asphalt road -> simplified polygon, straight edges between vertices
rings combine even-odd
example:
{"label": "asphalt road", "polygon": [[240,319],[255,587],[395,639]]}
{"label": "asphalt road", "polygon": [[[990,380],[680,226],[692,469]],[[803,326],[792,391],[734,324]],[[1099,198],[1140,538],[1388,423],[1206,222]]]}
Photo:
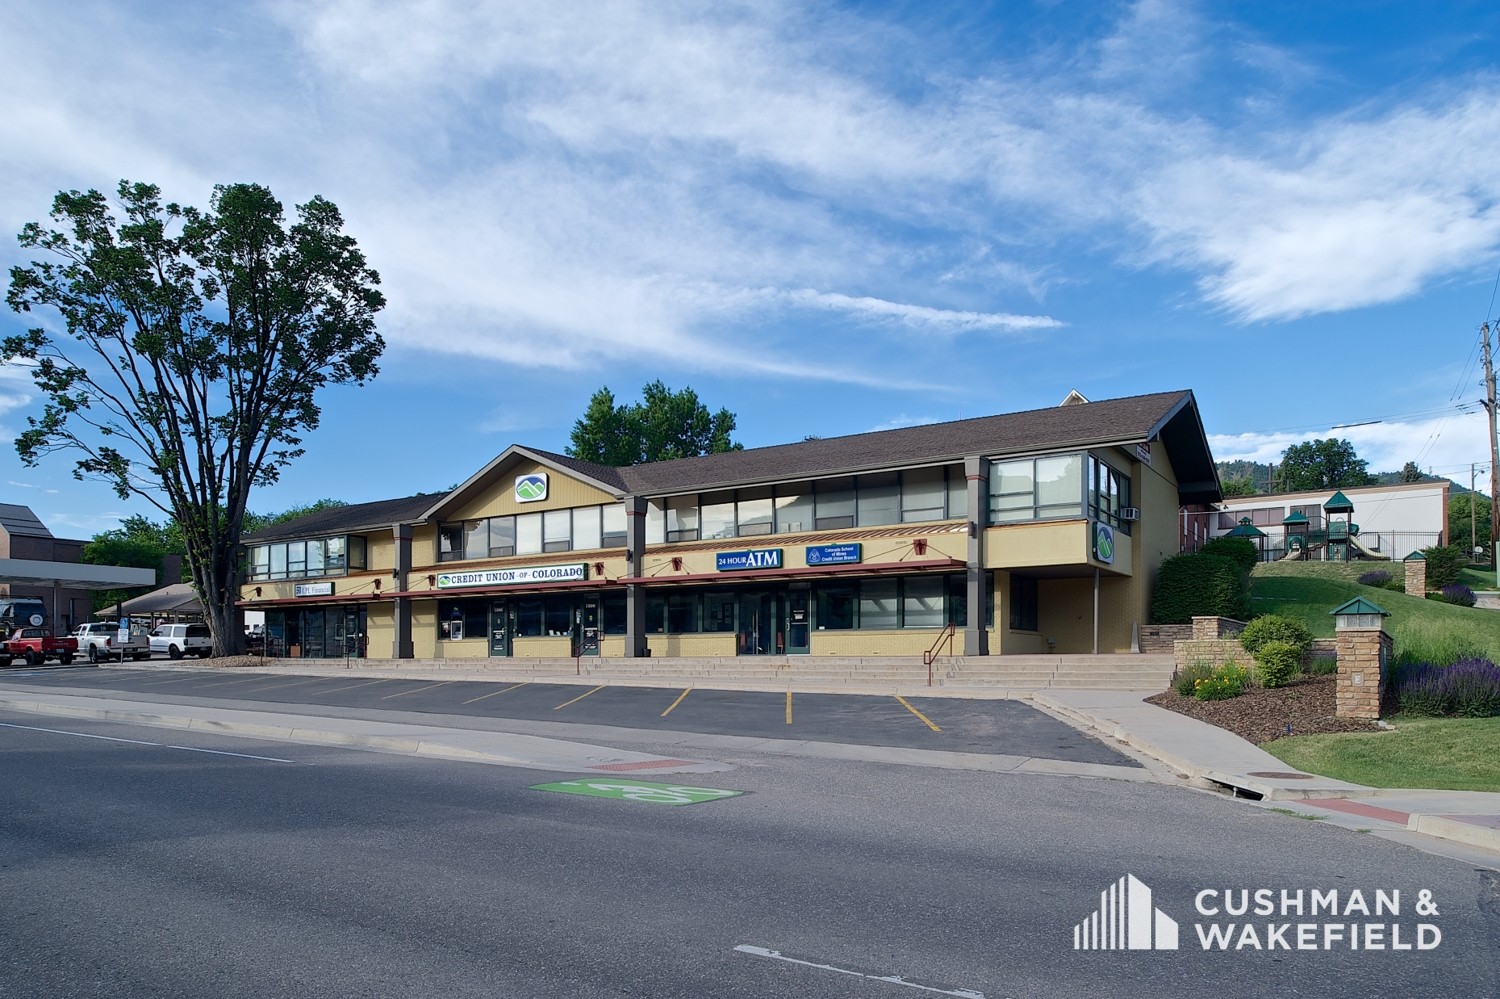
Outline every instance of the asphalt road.
{"label": "asphalt road", "polygon": [[[678,807],[531,790],[532,785],[575,776],[210,736],[22,714],[0,714],[0,996],[278,996],[602,997],[1012,997],[1491,997],[1500,994],[1500,895],[1493,875],[1380,840],[1222,798],[1149,784],[744,755],[739,768],[705,782],[748,794]],[[1379,922],[1438,924],[1443,942],[1433,951],[1204,951],[1195,939],[1194,895],[1202,889],[1401,890],[1402,915]],[[1154,904],[1181,924],[1182,948],[1171,952],[1075,952],[1072,928],[1100,906],[1100,892],[1128,872],[1155,889]],[[1439,916],[1415,914],[1420,890],[1431,891]]]}
{"label": "asphalt road", "polygon": [[311,705],[346,709],[616,726],[648,731],[672,731],[1021,756],[1123,766],[1138,766],[1133,759],[1041,711],[1018,701],[798,693],[619,686],[594,687],[563,684],[317,677],[276,674],[93,669],[85,668],[0,672],[0,680],[46,689],[97,690],[220,701],[226,704]]}

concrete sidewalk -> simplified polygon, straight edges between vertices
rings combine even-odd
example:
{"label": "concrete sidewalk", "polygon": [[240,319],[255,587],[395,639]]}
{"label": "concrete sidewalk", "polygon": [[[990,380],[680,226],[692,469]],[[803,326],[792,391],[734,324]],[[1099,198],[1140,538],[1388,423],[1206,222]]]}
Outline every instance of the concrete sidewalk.
{"label": "concrete sidewalk", "polygon": [[1079,724],[1165,762],[1196,781],[1287,806],[1287,810],[1359,829],[1414,832],[1500,853],[1500,793],[1368,787],[1301,772],[1231,732],[1143,701],[1139,692],[1084,690],[1051,690],[1032,693],[1033,702]]}

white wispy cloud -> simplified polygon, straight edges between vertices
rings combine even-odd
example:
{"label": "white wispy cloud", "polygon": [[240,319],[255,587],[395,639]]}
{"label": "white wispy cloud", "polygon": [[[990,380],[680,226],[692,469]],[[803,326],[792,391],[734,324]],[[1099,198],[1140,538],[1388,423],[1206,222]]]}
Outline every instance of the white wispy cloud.
{"label": "white wispy cloud", "polygon": [[1215,459],[1221,461],[1244,460],[1275,464],[1280,462],[1283,452],[1292,445],[1316,439],[1346,439],[1353,445],[1359,457],[1366,460],[1371,471],[1399,470],[1407,461],[1415,461],[1421,469],[1458,480],[1466,474],[1471,461],[1487,467],[1489,460],[1487,416],[1481,411],[1476,413],[1461,413],[1418,420],[1383,422],[1360,426],[1260,433],[1210,434],[1209,440]]}
{"label": "white wispy cloud", "polygon": [[[1457,80],[1445,92],[1373,95],[1365,106],[1298,120],[1275,113],[1223,122],[1183,102],[1230,60],[1255,78],[1266,105],[1317,76],[1304,57],[1225,28],[1193,4],[1138,0],[1102,38],[1076,38],[1071,49],[948,73],[925,64],[920,41],[896,27],[852,12],[790,4],[477,4],[440,0],[414,5],[328,0],[235,8],[213,24],[153,7],[97,3],[64,22],[26,4],[0,10],[0,49],[15,89],[0,121],[29,140],[1,148],[0,225],[33,219],[58,185],[109,185],[120,175],[160,181],[172,196],[202,203],[211,181],[263,179],[288,201],[323,192],[338,202],[387,284],[387,338],[408,350],[473,356],[517,366],[579,370],[642,357],[698,370],[723,370],[722,342],[752,330],[764,350],[735,371],[911,387],[903,378],[842,363],[852,344],[980,332],[1044,334],[1070,317],[1029,314],[1045,287],[1080,281],[1058,243],[1085,244],[1142,268],[1171,268],[1195,278],[1202,300],[1245,322],[1266,322],[1399,300],[1468,270],[1500,241],[1500,84],[1488,77]],[[796,335],[794,317],[769,317],[761,288],[791,307],[833,318],[816,344]],[[896,55],[916,69],[900,80],[877,69]]]}

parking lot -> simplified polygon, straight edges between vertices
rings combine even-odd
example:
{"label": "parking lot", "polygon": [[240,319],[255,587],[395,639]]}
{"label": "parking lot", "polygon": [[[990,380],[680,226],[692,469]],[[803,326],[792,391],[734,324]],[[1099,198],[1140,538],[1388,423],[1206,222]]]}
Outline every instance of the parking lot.
{"label": "parking lot", "polygon": [[73,668],[0,673],[0,679],[38,687],[94,688],[173,697],[205,698],[222,701],[324,706],[373,711],[393,711],[613,726],[644,730],[672,731],[1035,757],[1077,762],[1135,766],[1135,761],[1066,724],[1022,702],[1010,700],[721,690],[687,687],[655,687],[449,680],[290,676],[262,673]]}

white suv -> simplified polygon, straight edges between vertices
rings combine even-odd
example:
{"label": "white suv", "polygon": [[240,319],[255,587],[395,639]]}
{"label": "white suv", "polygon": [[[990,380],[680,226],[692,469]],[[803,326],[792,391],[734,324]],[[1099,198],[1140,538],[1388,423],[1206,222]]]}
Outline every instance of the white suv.
{"label": "white suv", "polygon": [[179,624],[163,624],[151,632],[149,640],[151,653],[164,652],[173,660],[181,659],[186,654],[195,654],[202,658],[206,658],[211,654],[212,644],[210,632],[206,624]]}

